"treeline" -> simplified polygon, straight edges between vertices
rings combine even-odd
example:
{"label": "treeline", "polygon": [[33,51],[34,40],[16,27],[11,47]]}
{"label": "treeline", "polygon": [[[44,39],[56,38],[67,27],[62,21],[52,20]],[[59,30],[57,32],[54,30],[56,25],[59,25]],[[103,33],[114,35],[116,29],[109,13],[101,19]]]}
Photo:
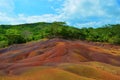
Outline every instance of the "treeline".
{"label": "treeline", "polygon": [[4,47],[14,44],[26,43],[27,42],[41,39],[46,38],[56,38],[73,39],[77,39],[90,41],[101,42],[106,42],[114,44],[120,44],[120,26],[119,24],[115,25],[107,25],[100,28],[84,28],[80,29],[70,26],[69,26],[64,22],[58,22],[48,23],[44,22],[41,22],[37,23],[30,24],[14,25],[0,25],[0,47]]}

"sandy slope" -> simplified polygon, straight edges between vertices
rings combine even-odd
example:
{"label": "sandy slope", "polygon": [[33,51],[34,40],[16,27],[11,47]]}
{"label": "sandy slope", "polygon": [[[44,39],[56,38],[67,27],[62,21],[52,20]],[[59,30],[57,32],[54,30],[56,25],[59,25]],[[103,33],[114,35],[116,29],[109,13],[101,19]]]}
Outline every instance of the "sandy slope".
{"label": "sandy slope", "polygon": [[[35,78],[38,80],[42,79],[43,80],[55,80],[61,76],[64,77],[59,79],[62,80],[87,80],[120,80],[120,76],[119,78],[120,72],[120,46],[118,46],[107,44],[95,43],[79,41],[73,41],[61,39],[50,39],[50,40],[27,43],[27,44],[14,45],[7,48],[3,49],[0,50],[0,72],[1,78],[0,80],[4,78],[6,80],[16,80],[16,78],[14,77],[18,77],[21,80],[23,80],[22,78],[24,78],[24,80],[28,80],[23,74],[25,73],[28,75],[35,74],[33,75],[32,75],[30,80],[33,80]],[[27,72],[28,72],[33,68],[40,67],[38,66],[44,66],[45,68],[44,70],[38,69],[37,71],[30,73],[32,74],[27,74]],[[4,76],[6,75],[17,75],[18,76],[12,76],[12,77],[8,79],[8,77],[6,76],[6,79]],[[43,75],[47,75],[51,78],[48,79],[43,77],[45,76]],[[47,66],[51,67],[50,70]],[[42,76],[38,75],[41,74],[44,76]],[[69,67],[69,66],[73,66],[74,67]],[[113,68],[114,72],[112,70]],[[56,75],[56,76],[53,75],[57,74]]]}

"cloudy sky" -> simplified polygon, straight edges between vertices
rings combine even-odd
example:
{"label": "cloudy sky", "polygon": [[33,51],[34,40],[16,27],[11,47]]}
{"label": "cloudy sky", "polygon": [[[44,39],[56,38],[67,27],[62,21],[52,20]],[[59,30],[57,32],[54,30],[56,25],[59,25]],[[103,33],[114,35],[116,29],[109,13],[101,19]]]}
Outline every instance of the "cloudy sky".
{"label": "cloudy sky", "polygon": [[46,21],[44,22],[62,21],[64,21],[68,23],[66,24],[72,25],[78,27],[96,27],[101,26],[107,24],[120,24],[120,0],[0,0],[0,24],[21,24],[26,23],[41,22]]}

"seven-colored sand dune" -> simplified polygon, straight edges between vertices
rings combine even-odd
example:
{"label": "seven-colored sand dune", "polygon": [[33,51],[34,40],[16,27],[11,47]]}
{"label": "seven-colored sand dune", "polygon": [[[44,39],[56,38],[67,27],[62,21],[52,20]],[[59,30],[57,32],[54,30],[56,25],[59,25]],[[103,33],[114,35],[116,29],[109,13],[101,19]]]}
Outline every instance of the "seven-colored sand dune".
{"label": "seven-colored sand dune", "polygon": [[86,42],[74,40],[74,41],[67,40],[61,39],[52,39],[48,40],[45,40],[23,44],[13,45],[7,48],[1,49],[0,52],[0,80],[120,80],[120,46],[118,46],[107,44],[100,43]]}

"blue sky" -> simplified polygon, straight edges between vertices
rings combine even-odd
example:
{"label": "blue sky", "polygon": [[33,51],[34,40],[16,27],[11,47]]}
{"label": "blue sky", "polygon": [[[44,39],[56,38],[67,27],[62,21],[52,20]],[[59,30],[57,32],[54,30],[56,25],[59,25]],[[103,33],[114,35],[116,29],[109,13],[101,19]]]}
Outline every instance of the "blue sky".
{"label": "blue sky", "polygon": [[0,24],[21,24],[25,23],[42,22],[47,22],[60,21],[64,21],[68,23],[66,24],[72,25],[78,27],[97,27],[102,26],[106,24],[120,24],[120,0],[0,0]]}

